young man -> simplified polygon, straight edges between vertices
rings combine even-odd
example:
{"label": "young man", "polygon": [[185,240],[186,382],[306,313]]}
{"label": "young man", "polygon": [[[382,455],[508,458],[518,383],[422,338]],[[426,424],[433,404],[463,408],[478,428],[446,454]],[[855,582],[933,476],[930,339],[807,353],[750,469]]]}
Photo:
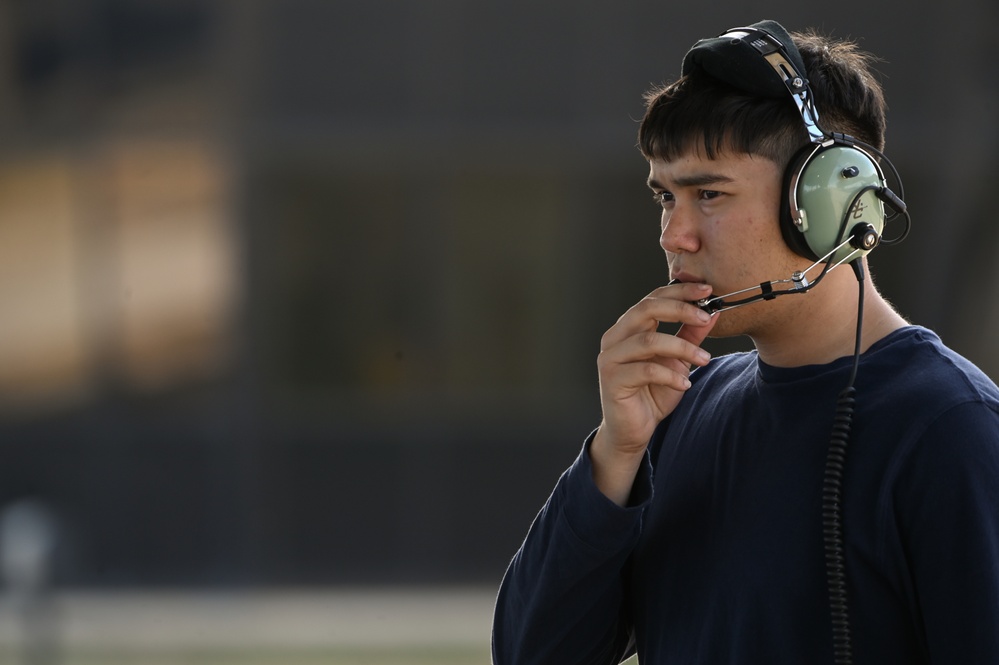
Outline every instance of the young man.
{"label": "young man", "polygon": [[[999,663],[999,389],[972,364],[950,350],[931,331],[907,323],[868,283],[861,247],[837,268],[794,235],[817,221],[812,211],[802,223],[779,219],[800,204],[794,182],[807,179],[797,154],[813,155],[816,170],[837,157],[826,149],[833,142],[876,156],[884,141],[884,99],[863,55],[853,45],[808,34],[789,35],[778,23],[766,21],[697,44],[686,56],[680,80],[651,93],[638,138],[650,166],[649,184],[662,208],[662,240],[672,280],[627,311],[603,336],[598,361],[603,420],[571,467],[563,474],[506,573],[497,601],[493,639],[494,663],[613,664],[637,652],[643,665],[670,664],[888,663]],[[842,215],[843,228],[874,208],[903,206],[889,189],[875,184],[851,195]],[[756,351],[710,359],[699,345],[708,336],[749,335]],[[832,169],[831,191],[858,174],[852,163]],[[662,322],[681,324],[675,336],[658,331]]]}

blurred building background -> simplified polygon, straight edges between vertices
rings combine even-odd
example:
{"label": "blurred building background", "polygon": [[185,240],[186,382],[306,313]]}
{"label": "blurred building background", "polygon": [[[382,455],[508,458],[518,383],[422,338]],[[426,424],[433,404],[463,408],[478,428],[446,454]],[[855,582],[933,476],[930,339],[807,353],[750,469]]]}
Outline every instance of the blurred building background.
{"label": "blurred building background", "polygon": [[57,524],[56,584],[87,589],[386,584],[497,584],[531,519],[599,416],[594,362],[600,335],[625,309],[668,278],[658,244],[658,213],[644,185],[647,167],[634,147],[643,90],[676,75],[684,51],[695,39],[766,17],[855,39],[877,55],[891,108],[887,151],[903,175],[914,227],[909,241],[871,257],[880,286],[908,318],[935,330],[994,377],[999,376],[997,235],[991,202],[999,175],[999,83],[992,64],[999,4],[958,0],[902,15],[888,3],[722,2],[708,10],[658,2],[486,2],[378,0],[3,0],[0,4],[0,510],[28,498],[45,505]]}

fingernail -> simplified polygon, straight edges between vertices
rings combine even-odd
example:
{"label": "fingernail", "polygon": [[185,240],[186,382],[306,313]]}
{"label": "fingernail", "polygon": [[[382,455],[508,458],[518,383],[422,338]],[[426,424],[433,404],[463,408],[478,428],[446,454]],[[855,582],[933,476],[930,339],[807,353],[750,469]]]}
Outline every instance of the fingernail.
{"label": "fingernail", "polygon": [[698,349],[696,356],[701,360],[705,362],[710,361],[711,357],[710,353],[703,349]]}
{"label": "fingernail", "polygon": [[711,316],[708,312],[698,309],[697,316],[700,321],[707,323],[711,320]]}

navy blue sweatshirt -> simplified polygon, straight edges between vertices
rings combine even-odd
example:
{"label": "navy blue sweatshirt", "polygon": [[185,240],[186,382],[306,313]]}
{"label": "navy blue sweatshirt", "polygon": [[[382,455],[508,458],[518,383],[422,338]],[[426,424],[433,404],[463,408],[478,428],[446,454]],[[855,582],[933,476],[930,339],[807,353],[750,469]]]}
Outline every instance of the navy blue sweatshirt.
{"label": "navy blue sweatshirt", "polygon": [[[494,664],[612,665],[637,651],[642,665],[833,663],[833,654],[822,529],[823,473],[837,397],[848,381],[851,357],[820,366],[776,368],[747,353],[720,357],[691,375],[693,385],[674,413],[657,427],[627,508],[606,499],[593,484],[587,443],[573,465],[563,474],[506,573],[497,601],[493,637]],[[972,364],[946,348],[934,333],[913,325],[887,336],[862,356],[844,480],[843,524],[855,663],[999,663],[999,389]]]}

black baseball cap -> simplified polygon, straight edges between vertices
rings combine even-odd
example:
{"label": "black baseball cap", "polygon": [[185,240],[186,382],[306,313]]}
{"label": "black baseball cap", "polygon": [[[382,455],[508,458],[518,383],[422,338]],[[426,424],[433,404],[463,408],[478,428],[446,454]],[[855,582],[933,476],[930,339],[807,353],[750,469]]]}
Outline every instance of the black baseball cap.
{"label": "black baseball cap", "polygon": [[784,97],[788,95],[788,87],[775,73],[774,68],[764,56],[780,50],[785,58],[797,71],[793,73],[805,80],[805,68],[801,56],[785,28],[774,20],[763,20],[748,26],[730,29],[718,37],[700,40],[685,54],[680,72],[685,76],[699,69],[711,76],[747,93],[764,97]]}

